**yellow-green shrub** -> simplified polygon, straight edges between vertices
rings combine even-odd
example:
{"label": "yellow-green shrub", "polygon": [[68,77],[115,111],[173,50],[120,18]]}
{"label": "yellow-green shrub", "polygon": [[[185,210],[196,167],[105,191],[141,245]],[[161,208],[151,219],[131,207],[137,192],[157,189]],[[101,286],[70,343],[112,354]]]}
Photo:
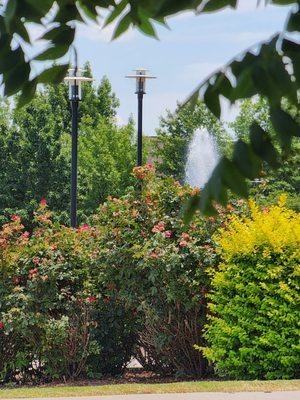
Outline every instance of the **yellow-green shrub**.
{"label": "yellow-green shrub", "polygon": [[220,230],[216,238],[223,261],[218,270],[212,277],[212,290],[209,308],[211,313],[205,335],[208,343],[207,347],[201,349],[209,360],[215,363],[217,373],[237,378],[263,378],[267,379],[282,378],[294,378],[300,375],[300,347],[299,343],[300,333],[299,285],[300,265],[300,215],[284,207],[286,197],[281,196],[277,205],[266,209],[259,209],[254,202],[250,202],[250,216],[242,218],[233,216],[225,227]]}

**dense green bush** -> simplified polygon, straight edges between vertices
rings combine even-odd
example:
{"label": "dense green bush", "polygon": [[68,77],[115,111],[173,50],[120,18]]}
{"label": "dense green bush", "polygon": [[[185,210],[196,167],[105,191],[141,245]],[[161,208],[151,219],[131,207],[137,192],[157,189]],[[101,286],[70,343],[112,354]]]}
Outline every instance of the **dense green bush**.
{"label": "dense green bush", "polygon": [[215,369],[219,375],[233,377],[239,379],[287,379],[299,377],[300,369],[299,323],[300,317],[299,305],[300,229],[300,215],[283,207],[285,198],[281,196],[278,205],[261,210],[252,202],[251,206],[251,216],[243,218],[233,217],[217,238],[223,260],[218,273],[213,273],[209,321],[205,335],[209,345],[202,350],[207,358],[215,364]]}
{"label": "dense green bush", "polygon": [[95,223],[103,231],[99,237],[97,261],[93,273],[101,292],[106,294],[107,300],[117,299],[125,306],[127,311],[136,318],[138,329],[138,339],[137,356],[144,366],[151,369],[201,376],[207,374],[207,363],[194,348],[194,344],[203,344],[201,330],[206,320],[206,305],[205,294],[209,288],[209,279],[205,268],[216,265],[217,257],[211,236],[222,219],[222,214],[218,218],[202,219],[198,215],[190,227],[184,225],[181,214],[181,207],[185,198],[192,192],[192,188],[184,187],[171,178],[158,179],[151,165],[133,170],[138,182],[136,190],[132,189],[127,195],[119,199],[111,198],[100,208]]}
{"label": "dense green bush", "polygon": [[43,200],[33,222],[35,229],[30,233],[25,231],[19,216],[14,215],[11,222],[4,225],[0,234],[0,381],[34,382],[57,379],[72,379],[80,377],[97,376],[101,374],[119,374],[131,357],[134,338],[134,334],[123,329],[130,317],[124,317],[121,304],[109,305],[93,284],[90,272],[93,267],[95,251],[95,237],[101,233],[84,224],[75,231],[52,221],[45,202]]}
{"label": "dense green bush", "polygon": [[84,372],[88,356],[98,352],[97,344],[90,339],[92,323],[91,312],[93,307],[92,288],[89,276],[89,266],[91,259],[90,233],[84,226],[76,231],[51,222],[50,215],[43,201],[35,217],[36,229],[31,233],[24,231],[19,216],[13,216],[10,224],[4,225],[0,235],[1,256],[0,261],[0,307],[1,335],[6,339],[0,342],[1,361],[0,372],[2,380],[15,379],[22,381],[61,378],[76,378]]}

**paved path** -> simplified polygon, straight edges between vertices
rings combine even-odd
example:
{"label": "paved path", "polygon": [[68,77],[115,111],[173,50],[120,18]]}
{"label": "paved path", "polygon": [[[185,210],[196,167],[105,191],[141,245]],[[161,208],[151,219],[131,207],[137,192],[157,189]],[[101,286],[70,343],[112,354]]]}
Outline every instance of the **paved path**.
{"label": "paved path", "polygon": [[40,398],[34,400],[300,400],[300,391],[290,391],[286,392],[254,392],[232,393],[203,393],[167,394],[157,394],[129,395],[107,396],[81,397],[46,398]]}

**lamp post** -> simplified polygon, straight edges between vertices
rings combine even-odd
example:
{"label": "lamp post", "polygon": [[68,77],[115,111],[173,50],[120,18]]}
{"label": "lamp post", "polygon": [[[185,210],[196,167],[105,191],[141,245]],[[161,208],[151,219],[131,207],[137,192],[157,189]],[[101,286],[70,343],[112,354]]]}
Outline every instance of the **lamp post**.
{"label": "lamp post", "polygon": [[70,213],[71,227],[76,228],[77,226],[77,179],[78,157],[77,151],[78,147],[78,112],[79,102],[82,98],[81,83],[94,80],[92,78],[84,77],[82,75],[82,70],[77,68],[70,68],[68,76],[64,79],[69,83],[69,99],[71,104],[72,118],[72,140],[71,163],[71,208]]}
{"label": "lamp post", "polygon": [[157,77],[153,76],[147,75],[147,70],[141,68],[136,70],[135,69],[135,74],[127,75],[126,78],[132,78],[136,79],[136,92],[138,100],[138,125],[137,148],[137,166],[142,166],[142,157],[143,141],[142,143],[143,138],[142,134],[143,112],[143,97],[145,93],[146,79],[154,79]]}

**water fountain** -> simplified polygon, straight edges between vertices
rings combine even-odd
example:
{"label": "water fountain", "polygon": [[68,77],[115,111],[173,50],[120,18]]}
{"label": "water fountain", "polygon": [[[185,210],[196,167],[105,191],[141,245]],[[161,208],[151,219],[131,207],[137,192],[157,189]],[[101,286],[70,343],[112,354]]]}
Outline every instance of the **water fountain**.
{"label": "water fountain", "polygon": [[187,157],[187,161],[185,169],[185,182],[193,187],[202,188],[208,180],[219,159],[219,155],[216,142],[212,135],[205,129],[197,129],[192,140],[189,145],[188,150]]}

